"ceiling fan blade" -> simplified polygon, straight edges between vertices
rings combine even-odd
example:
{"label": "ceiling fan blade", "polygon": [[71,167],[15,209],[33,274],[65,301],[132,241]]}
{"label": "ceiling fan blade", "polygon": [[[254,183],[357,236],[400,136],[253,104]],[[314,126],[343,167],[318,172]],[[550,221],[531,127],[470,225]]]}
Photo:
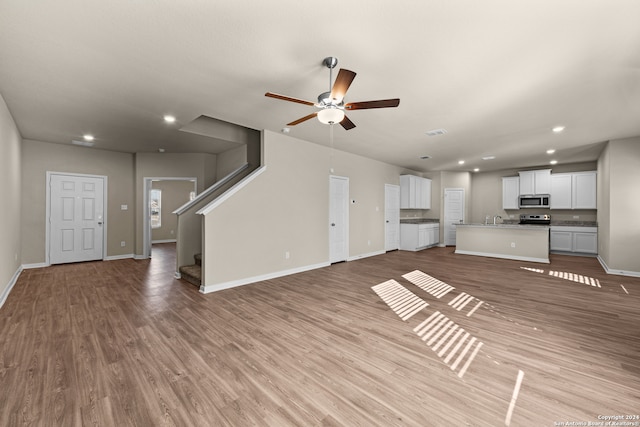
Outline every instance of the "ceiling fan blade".
{"label": "ceiling fan blade", "polygon": [[345,105],[345,110],[351,110],[368,109],[379,108],[396,107],[400,104],[400,99],[396,98],[393,99],[359,102],[349,103]]}
{"label": "ceiling fan blade", "polygon": [[316,112],[313,113],[308,115],[292,122],[288,123],[287,126],[294,126],[298,124],[313,118],[317,116],[318,113]]}
{"label": "ceiling fan blade", "polygon": [[355,128],[356,126],[346,115],[345,116],[341,122],[340,121],[340,125],[346,130],[349,130]]}
{"label": "ceiling fan blade", "polygon": [[333,86],[331,92],[331,98],[337,100],[338,103],[342,102],[343,99],[348,89],[356,75],[356,73],[352,71],[345,69],[340,69]]}
{"label": "ceiling fan blade", "polygon": [[287,101],[298,103],[306,105],[313,106],[315,105],[315,103],[308,101],[290,97],[283,95],[267,92],[265,96],[274,98]]}

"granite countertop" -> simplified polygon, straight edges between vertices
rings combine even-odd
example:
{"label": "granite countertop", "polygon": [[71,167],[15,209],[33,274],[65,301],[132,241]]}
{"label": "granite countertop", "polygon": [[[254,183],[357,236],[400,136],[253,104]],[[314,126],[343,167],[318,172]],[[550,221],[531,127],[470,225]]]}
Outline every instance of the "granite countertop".
{"label": "granite countertop", "polygon": [[[552,220],[549,226],[563,226],[586,227],[598,227],[597,221],[587,221],[565,220]],[[500,224],[514,225],[519,225],[519,220],[512,219],[506,219]]]}
{"label": "granite countertop", "polygon": [[551,222],[551,226],[565,226],[586,227],[597,227],[598,225],[597,221],[556,221],[552,220]]}
{"label": "granite countertop", "polygon": [[491,223],[490,224],[478,223],[461,223],[456,225],[456,227],[479,227],[483,228],[512,229],[526,229],[545,230],[549,230],[550,225],[543,225],[511,223],[499,223],[495,224]]}
{"label": "granite countertop", "polygon": [[401,218],[400,221],[401,224],[416,224],[435,223],[439,223],[440,221],[439,219],[425,218]]}

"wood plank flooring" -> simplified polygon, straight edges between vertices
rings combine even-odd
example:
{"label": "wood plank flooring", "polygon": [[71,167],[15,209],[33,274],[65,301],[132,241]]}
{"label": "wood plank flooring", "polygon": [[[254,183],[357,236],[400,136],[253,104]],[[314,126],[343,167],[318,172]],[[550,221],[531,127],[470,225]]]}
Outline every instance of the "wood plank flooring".
{"label": "wood plank flooring", "polygon": [[[123,260],[62,265],[24,271],[0,312],[0,426],[157,426],[501,426],[551,426],[569,422],[599,422],[598,416],[640,414],[640,279],[606,275],[595,258],[552,255],[550,265],[458,255],[450,248],[435,248],[415,253],[399,251],[202,296],[193,285],[173,278],[174,254],[172,245],[156,245],[152,261]],[[454,335],[462,328],[469,338],[453,355]],[[383,299],[371,288],[393,279],[405,290],[382,286]],[[430,283],[451,286],[440,298]],[[393,298],[394,291],[407,296],[406,303]],[[391,307],[392,303],[406,317],[405,321]],[[437,322],[428,318],[437,312]]]}

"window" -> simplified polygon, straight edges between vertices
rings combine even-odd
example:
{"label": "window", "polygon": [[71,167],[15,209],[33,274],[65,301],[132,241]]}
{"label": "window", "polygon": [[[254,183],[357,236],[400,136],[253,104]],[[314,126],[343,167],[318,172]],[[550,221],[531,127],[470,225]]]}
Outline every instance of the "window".
{"label": "window", "polygon": [[151,228],[157,228],[161,227],[161,199],[162,194],[161,190],[157,189],[151,189],[150,194],[150,218]]}

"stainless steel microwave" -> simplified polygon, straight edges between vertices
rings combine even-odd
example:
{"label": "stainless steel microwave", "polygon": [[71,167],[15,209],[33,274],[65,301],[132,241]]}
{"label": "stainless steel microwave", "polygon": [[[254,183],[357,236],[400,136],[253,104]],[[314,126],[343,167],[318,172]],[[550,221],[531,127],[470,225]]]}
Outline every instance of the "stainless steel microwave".
{"label": "stainless steel microwave", "polygon": [[550,208],[550,195],[546,194],[540,195],[519,195],[519,208]]}

